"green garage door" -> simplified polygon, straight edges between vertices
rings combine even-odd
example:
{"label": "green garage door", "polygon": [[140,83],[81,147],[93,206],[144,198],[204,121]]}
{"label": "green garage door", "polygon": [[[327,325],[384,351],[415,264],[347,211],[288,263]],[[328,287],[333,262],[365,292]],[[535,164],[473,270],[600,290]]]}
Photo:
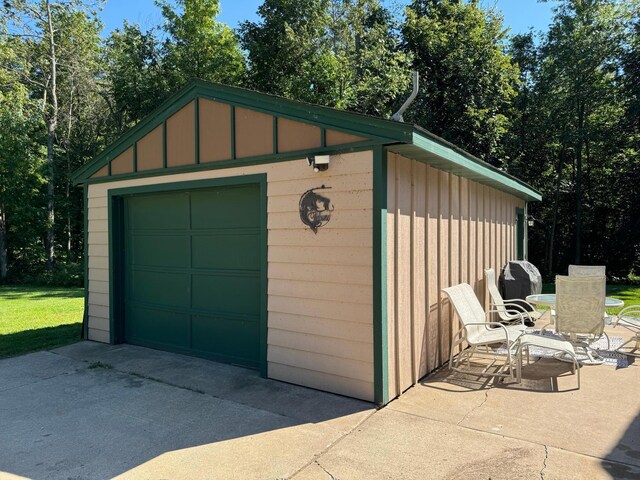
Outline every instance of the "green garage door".
{"label": "green garage door", "polygon": [[261,273],[260,188],[257,184],[149,194],[127,197],[124,201],[124,340],[129,343],[195,355],[254,368],[259,368],[260,346],[260,303]]}

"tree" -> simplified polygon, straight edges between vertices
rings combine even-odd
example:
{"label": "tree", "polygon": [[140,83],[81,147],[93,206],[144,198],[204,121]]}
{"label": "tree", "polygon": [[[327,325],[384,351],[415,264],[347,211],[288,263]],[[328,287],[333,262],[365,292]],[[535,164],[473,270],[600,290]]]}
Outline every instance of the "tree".
{"label": "tree", "polygon": [[39,235],[39,229],[44,223],[39,214],[44,205],[39,202],[39,190],[43,182],[42,165],[45,157],[38,145],[40,124],[40,116],[37,110],[37,102],[29,98],[29,91],[21,81],[20,74],[25,68],[21,54],[24,49],[23,39],[9,36],[4,23],[0,19],[0,282],[6,281],[11,257],[37,242]]}
{"label": "tree", "polygon": [[341,67],[338,71],[338,106],[349,110],[379,116],[390,117],[399,97],[411,87],[411,55],[401,49],[401,40],[396,29],[396,23],[389,11],[382,7],[378,0],[333,0],[331,7],[331,22],[330,26],[332,51]]}
{"label": "tree", "polygon": [[406,10],[406,19],[402,29],[406,50],[414,56],[414,67],[421,74],[421,92],[405,117],[495,165],[500,165],[500,140],[509,127],[507,112],[514,97],[518,79],[518,70],[504,50],[506,34],[501,18],[494,10],[484,11],[476,0],[465,2],[457,0],[414,0]]}
{"label": "tree", "polygon": [[267,0],[257,9],[262,22],[243,22],[240,27],[241,44],[247,52],[250,67],[249,86],[263,92],[285,96],[290,98],[332,106],[337,106],[340,97],[337,79],[339,72],[339,63],[333,54],[327,27],[330,23],[329,10],[329,0]]}
{"label": "tree", "polygon": [[192,78],[196,78],[233,85],[243,85],[246,75],[245,60],[234,32],[225,24],[215,21],[220,12],[219,0],[176,0],[177,10],[167,0],[161,0],[156,3],[161,9],[165,21],[164,28],[168,36],[164,46],[165,50],[164,54],[165,72],[172,88],[182,85]]}
{"label": "tree", "polygon": [[143,33],[138,25],[131,25],[125,22],[122,28],[114,30],[106,41],[106,48],[104,53],[106,62],[106,80],[103,94],[109,106],[114,127],[113,134],[118,135],[150,113],[169,92],[168,80],[165,75],[164,61],[161,49],[153,29]]}
{"label": "tree", "polygon": [[72,83],[77,75],[91,63],[85,54],[91,55],[93,50],[87,42],[91,36],[96,40],[99,23],[96,18],[96,12],[89,8],[95,3],[86,3],[81,0],[5,0],[2,9],[3,13],[10,18],[17,36],[25,39],[28,64],[23,73],[23,82],[30,87],[33,95],[38,95],[41,100],[41,110],[47,133],[47,186],[46,190],[47,206],[47,230],[45,242],[45,253],[47,269],[53,269],[56,240],[55,236],[56,214],[56,193],[57,171],[56,160],[60,137],[59,124],[61,113],[67,110],[66,101],[71,99],[61,97],[62,76],[66,76],[67,84]]}
{"label": "tree", "polygon": [[[572,160],[573,177],[572,181],[575,194],[574,247],[573,262],[581,263],[583,255],[582,239],[583,235],[584,174],[586,162],[588,170],[596,166],[600,172],[604,165],[598,163],[617,148],[610,144],[612,130],[611,125],[619,125],[619,116],[622,112],[617,96],[616,73],[619,69],[624,35],[626,28],[624,7],[621,2],[610,0],[563,0],[555,10],[554,19],[541,47],[542,61],[542,81],[548,85],[549,91],[553,96],[556,107],[563,112],[564,121],[557,125],[559,142]],[[587,172],[589,182],[596,179]]]}
{"label": "tree", "polygon": [[379,116],[390,116],[398,99],[410,86],[410,55],[400,49],[400,40],[393,17],[377,0],[266,0],[258,9],[262,22],[244,22],[240,28],[242,44],[248,54],[250,73],[249,81],[252,88],[286,97]]}

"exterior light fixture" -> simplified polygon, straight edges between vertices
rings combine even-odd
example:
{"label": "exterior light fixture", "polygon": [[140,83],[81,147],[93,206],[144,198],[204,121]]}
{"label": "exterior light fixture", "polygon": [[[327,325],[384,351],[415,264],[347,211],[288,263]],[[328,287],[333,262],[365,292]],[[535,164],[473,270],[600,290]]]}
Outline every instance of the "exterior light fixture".
{"label": "exterior light fixture", "polygon": [[330,155],[317,155],[315,156],[311,156],[307,158],[308,165],[312,167],[315,172],[325,171],[328,169],[330,161]]}

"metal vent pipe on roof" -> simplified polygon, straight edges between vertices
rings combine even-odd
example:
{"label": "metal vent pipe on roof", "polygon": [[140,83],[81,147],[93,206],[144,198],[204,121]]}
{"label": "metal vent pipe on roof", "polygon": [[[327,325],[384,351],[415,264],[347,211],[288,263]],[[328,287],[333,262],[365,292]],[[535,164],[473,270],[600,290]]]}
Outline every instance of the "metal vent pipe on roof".
{"label": "metal vent pipe on roof", "polygon": [[391,120],[400,122],[404,122],[403,115],[407,109],[415,99],[418,93],[419,89],[419,75],[418,71],[413,71],[413,89],[411,94],[396,113],[391,116]]}

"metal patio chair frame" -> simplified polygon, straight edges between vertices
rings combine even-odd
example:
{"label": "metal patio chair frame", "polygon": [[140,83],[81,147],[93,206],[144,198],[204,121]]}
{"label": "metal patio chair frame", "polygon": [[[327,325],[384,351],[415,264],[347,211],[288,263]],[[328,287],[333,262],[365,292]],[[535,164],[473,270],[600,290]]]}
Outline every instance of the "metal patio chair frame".
{"label": "metal patio chair frame", "polygon": [[[491,301],[490,305],[495,311],[502,322],[507,323],[513,323],[519,321],[519,316],[512,313],[513,311],[528,318],[531,323],[535,323],[535,321],[542,317],[543,313],[539,311],[530,303],[522,299],[503,299],[497,286],[496,281],[496,271],[492,268],[484,269],[486,287],[489,293]],[[531,309],[529,312],[522,304],[528,305]]]}
{"label": "metal patio chair frame", "polygon": [[[450,355],[449,368],[460,373],[503,378],[518,379],[518,363],[521,359],[517,356],[518,348],[517,340],[526,330],[523,313],[515,311],[510,312],[520,318],[520,324],[506,326],[499,322],[487,322],[487,314],[495,312],[495,309],[485,312],[474,291],[470,285],[464,283],[441,290],[449,299],[456,313],[460,323],[460,328],[452,340]],[[476,352],[479,347],[485,347],[487,354],[491,345],[503,345],[506,344],[506,350],[505,361],[495,373],[487,371],[495,364],[495,360],[480,372],[470,371],[470,360]],[[455,349],[466,342],[470,348],[463,349],[458,355],[454,355]],[[467,370],[460,367],[464,361],[467,365]]]}
{"label": "metal patio chair frame", "polygon": [[[618,352],[636,357],[640,357],[640,305],[631,305],[624,308],[614,316],[611,324],[614,328],[620,326],[628,330],[635,335],[614,350]],[[634,353],[626,352],[622,351],[621,349],[631,342],[635,342],[635,348],[633,349]],[[635,314],[635,316],[630,316],[630,314]]]}

